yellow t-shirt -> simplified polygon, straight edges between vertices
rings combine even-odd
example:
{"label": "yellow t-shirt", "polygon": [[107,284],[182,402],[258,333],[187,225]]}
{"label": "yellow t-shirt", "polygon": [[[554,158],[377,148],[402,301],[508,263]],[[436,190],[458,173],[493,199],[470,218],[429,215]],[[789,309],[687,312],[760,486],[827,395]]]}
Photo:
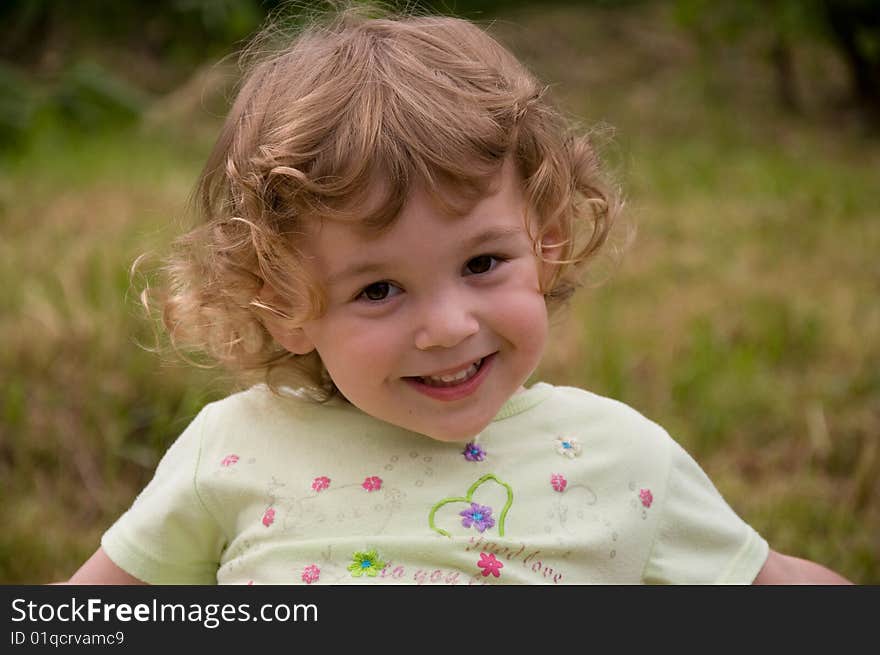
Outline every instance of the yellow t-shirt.
{"label": "yellow t-shirt", "polygon": [[469,444],[439,442],[374,419],[341,400],[319,405],[292,395],[279,398],[261,385],[206,406],[162,458],[154,477],[125,514],[103,535],[102,546],[111,559],[130,574],[153,584],[520,584],[751,583],[769,554],[766,542],[734,513],[693,459],[660,427],[625,405],[580,389],[539,383],[509,399],[491,424]]}

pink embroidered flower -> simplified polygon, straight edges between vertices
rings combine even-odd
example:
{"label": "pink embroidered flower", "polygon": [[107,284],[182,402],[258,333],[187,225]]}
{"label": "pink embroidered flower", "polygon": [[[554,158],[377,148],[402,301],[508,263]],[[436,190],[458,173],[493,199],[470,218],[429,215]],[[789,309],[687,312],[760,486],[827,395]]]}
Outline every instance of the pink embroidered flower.
{"label": "pink embroidered flower", "polygon": [[319,579],[320,573],[320,569],[316,565],[312,564],[306,567],[303,571],[302,576],[302,580],[307,584],[311,584]]}
{"label": "pink embroidered flower", "polygon": [[489,576],[490,574],[497,578],[500,577],[500,570],[504,565],[501,561],[497,560],[494,554],[482,552],[480,556],[481,560],[477,563],[478,567],[482,568],[482,576],[485,577]]}
{"label": "pink embroidered flower", "polygon": [[319,476],[314,479],[311,486],[314,491],[319,492],[328,488],[330,484],[330,479],[325,476]]}
{"label": "pink embroidered flower", "polygon": [[567,485],[567,481],[563,474],[551,474],[551,485],[555,491],[559,492],[563,492]]}
{"label": "pink embroidered flower", "polygon": [[233,465],[239,461],[238,455],[234,454],[228,454],[221,462],[221,466],[226,467]]}
{"label": "pink embroidered flower", "polygon": [[366,490],[370,492],[375,491],[381,489],[382,483],[382,479],[376,476],[371,476],[366,478],[362,484],[362,487]]}
{"label": "pink embroidered flower", "polygon": [[649,489],[641,489],[639,492],[639,497],[644,507],[649,508],[653,501],[653,495]]}
{"label": "pink embroidered flower", "polygon": [[275,510],[272,508],[268,508],[265,512],[262,518],[263,525],[267,527],[271,526],[274,521],[275,515]]}

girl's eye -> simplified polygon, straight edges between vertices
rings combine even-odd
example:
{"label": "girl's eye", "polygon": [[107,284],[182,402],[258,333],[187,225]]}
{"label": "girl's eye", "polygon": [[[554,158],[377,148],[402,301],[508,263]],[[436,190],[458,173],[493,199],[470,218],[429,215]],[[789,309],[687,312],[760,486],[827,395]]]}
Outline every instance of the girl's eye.
{"label": "girl's eye", "polygon": [[383,281],[370,284],[362,290],[356,299],[364,299],[373,302],[379,302],[397,294],[393,291],[398,289],[392,283]]}
{"label": "girl's eye", "polygon": [[466,265],[468,271],[473,274],[482,274],[494,269],[502,260],[501,258],[491,255],[480,255],[469,260]]}

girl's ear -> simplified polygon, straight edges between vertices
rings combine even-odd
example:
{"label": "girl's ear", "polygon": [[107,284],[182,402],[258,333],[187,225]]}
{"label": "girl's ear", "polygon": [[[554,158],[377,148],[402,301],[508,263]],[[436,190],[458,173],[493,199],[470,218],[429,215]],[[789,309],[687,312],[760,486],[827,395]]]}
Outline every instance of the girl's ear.
{"label": "girl's ear", "polygon": [[289,352],[300,355],[304,355],[312,352],[315,348],[311,341],[305,334],[302,328],[281,328],[280,324],[280,319],[270,318],[263,321],[264,325],[275,340],[278,343]]}
{"label": "girl's ear", "polygon": [[544,260],[539,262],[542,278],[542,283],[547,284],[558,266],[552,262],[558,262],[562,257],[565,241],[562,231],[558,226],[553,226],[542,238],[540,244],[540,256]]}
{"label": "girl's ear", "polygon": [[263,324],[276,342],[291,353],[300,355],[304,355],[314,351],[315,347],[302,328],[292,328],[286,325],[286,321],[273,310],[273,301],[279,297],[268,285],[264,285],[259,294],[256,305],[262,309],[261,315]]}
{"label": "girl's ear", "polygon": [[561,258],[563,246],[565,241],[559,228],[554,227],[541,239],[541,253],[544,259],[553,261],[557,261]]}

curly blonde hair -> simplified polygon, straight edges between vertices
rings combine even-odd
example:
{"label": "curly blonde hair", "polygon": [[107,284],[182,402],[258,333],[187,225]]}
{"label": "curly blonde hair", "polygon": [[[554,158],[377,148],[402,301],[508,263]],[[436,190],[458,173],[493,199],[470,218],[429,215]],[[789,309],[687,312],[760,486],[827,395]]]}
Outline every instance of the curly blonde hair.
{"label": "curly blonde hair", "polygon": [[[386,230],[395,220],[415,184],[423,184],[435,200],[452,211],[463,211],[482,196],[507,157],[516,161],[529,209],[537,219],[536,245],[551,231],[563,235],[562,254],[544,291],[549,312],[555,311],[572,296],[586,261],[604,244],[620,205],[615,191],[605,179],[589,134],[580,132],[546,99],[546,87],[486,31],[465,20],[444,16],[396,15],[357,5],[311,21],[283,44],[259,55],[249,63],[236,98],[196,187],[198,226],[177,240],[164,270],[169,278],[162,303],[163,323],[175,348],[195,349],[245,377],[258,376],[277,392],[282,384],[307,389],[319,402],[340,395],[315,352],[296,356],[275,343],[264,325],[269,313],[295,327],[324,312],[322,284],[303,263],[301,248],[310,220],[346,220],[372,230]],[[285,302],[269,303],[260,294],[267,285]],[[363,216],[366,204],[376,209]]]}

